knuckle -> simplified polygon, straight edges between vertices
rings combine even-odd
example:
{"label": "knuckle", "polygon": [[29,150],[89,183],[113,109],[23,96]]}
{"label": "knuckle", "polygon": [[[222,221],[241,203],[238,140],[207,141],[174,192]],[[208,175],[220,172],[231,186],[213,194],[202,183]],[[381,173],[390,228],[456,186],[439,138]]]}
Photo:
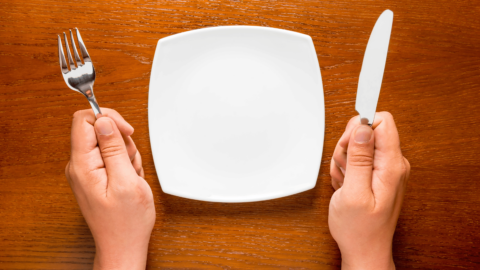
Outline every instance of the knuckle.
{"label": "knuckle", "polygon": [[135,147],[131,147],[133,148],[129,148],[127,151],[130,159],[130,161],[132,161],[136,158],[138,150],[137,152],[137,149]]}
{"label": "knuckle", "polygon": [[357,167],[369,167],[373,166],[373,157],[369,155],[365,154],[357,153],[359,154],[351,154],[348,158],[347,160],[348,164],[349,165]]}
{"label": "knuckle", "polygon": [[336,151],[336,153],[335,151],[332,157],[331,162],[331,163],[338,164],[341,159],[341,157],[342,153],[337,153],[340,151]]}
{"label": "knuckle", "polygon": [[411,168],[411,166],[408,160],[409,159],[407,159],[404,157],[403,156],[404,162],[405,170],[407,174],[410,172]]}
{"label": "knuckle", "polygon": [[116,114],[119,115],[119,113],[114,109],[109,108],[105,108],[105,110],[108,117],[108,115],[112,115]]}
{"label": "knuckle", "polygon": [[80,111],[76,111],[73,115],[74,120],[76,118],[80,118],[82,115],[82,110],[78,110]]}
{"label": "knuckle", "polygon": [[70,162],[68,163],[67,164],[65,168],[65,175],[67,178],[68,180],[70,177]]}
{"label": "knuckle", "polygon": [[358,114],[357,116],[352,117],[349,121],[347,125],[355,121],[359,121],[357,119],[359,118]]}
{"label": "knuckle", "polygon": [[136,168],[135,169],[138,175],[144,177],[142,176],[143,168],[142,166],[141,166]]}
{"label": "knuckle", "polygon": [[343,184],[344,179],[343,176],[339,170],[340,169],[334,168],[330,170],[330,175],[332,179],[332,186],[333,184],[334,188],[338,188],[342,186]]}
{"label": "knuckle", "polygon": [[134,164],[134,168],[136,172],[140,175],[140,174],[143,170],[143,166],[141,162]]}
{"label": "knuckle", "polygon": [[404,156],[403,159],[403,163],[402,161],[403,167],[402,173],[403,177],[402,177],[405,182],[407,182],[410,174],[411,167],[409,162]]}
{"label": "knuckle", "polygon": [[142,180],[141,182],[140,180],[136,186],[136,195],[138,202],[146,207],[148,207],[153,204],[153,194],[150,187],[146,182]]}
{"label": "knuckle", "polygon": [[407,167],[405,163],[403,161],[402,163],[399,170],[402,176],[405,176],[407,173]]}
{"label": "knuckle", "polygon": [[402,178],[403,178],[408,174],[409,170],[409,165],[407,165],[408,161],[406,163],[406,159],[402,156],[392,167],[392,171],[394,175],[399,176]]}
{"label": "knuckle", "polygon": [[71,187],[73,187],[73,183],[74,184],[72,180],[73,173],[72,171],[72,167],[70,163],[70,161],[66,166],[65,171],[65,175],[67,180]]}
{"label": "knuckle", "polygon": [[117,156],[122,155],[126,153],[126,150],[124,146],[116,144],[113,144],[109,145],[103,146],[100,148],[102,155],[103,158],[107,158]]}
{"label": "knuckle", "polygon": [[76,178],[78,175],[78,173],[76,167],[71,163],[69,163],[66,168],[65,173],[67,177],[71,182],[72,178]]}
{"label": "knuckle", "polygon": [[340,197],[340,190],[336,190],[333,194],[331,198],[331,201],[329,205],[329,210],[330,212],[334,212],[338,213],[341,212],[341,205],[342,205]]}
{"label": "knuckle", "polygon": [[341,186],[338,180],[333,177],[331,177],[331,184],[334,189],[334,190],[338,190]]}
{"label": "knuckle", "polygon": [[135,157],[136,157],[138,150],[134,144],[128,144],[127,146],[127,150],[132,161]]}
{"label": "knuckle", "polygon": [[74,119],[79,118],[83,118],[85,116],[85,112],[86,113],[90,110],[80,110],[76,111],[73,115],[73,117]]}
{"label": "knuckle", "polygon": [[358,115],[353,117],[352,117],[347,124],[346,129],[346,130],[351,126],[357,124],[355,123],[359,123],[359,117]]}
{"label": "knuckle", "polygon": [[381,114],[383,118],[384,119],[389,122],[394,122],[394,118],[392,114],[390,112],[386,111],[382,112],[381,113]]}
{"label": "knuckle", "polygon": [[330,162],[330,174],[331,176],[332,172],[334,169],[336,165],[334,159],[332,158]]}

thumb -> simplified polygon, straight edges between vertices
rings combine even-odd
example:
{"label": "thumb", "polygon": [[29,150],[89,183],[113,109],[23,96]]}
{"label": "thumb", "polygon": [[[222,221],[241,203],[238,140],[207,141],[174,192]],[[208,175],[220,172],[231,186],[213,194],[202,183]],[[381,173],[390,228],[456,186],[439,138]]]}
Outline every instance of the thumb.
{"label": "thumb", "polygon": [[371,127],[361,124],[353,131],[349,141],[347,152],[347,160],[345,178],[343,187],[356,192],[369,191],[371,192],[372,184],[374,153],[374,134]]}
{"label": "thumb", "polygon": [[137,175],[136,174],[131,163],[123,138],[114,121],[108,117],[100,117],[95,123],[95,130],[99,147],[105,166],[109,182],[118,182],[127,181]]}

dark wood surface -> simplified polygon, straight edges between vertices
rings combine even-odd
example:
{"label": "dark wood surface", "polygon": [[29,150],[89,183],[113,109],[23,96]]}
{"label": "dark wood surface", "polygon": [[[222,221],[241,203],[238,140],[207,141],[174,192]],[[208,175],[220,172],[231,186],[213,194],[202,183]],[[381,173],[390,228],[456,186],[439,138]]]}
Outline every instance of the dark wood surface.
{"label": "dark wood surface", "polygon": [[[117,109],[136,129],[133,137],[143,157],[146,178],[153,190],[157,212],[157,219],[149,247],[148,268],[237,269],[338,269],[340,264],[340,255],[336,244],[330,235],[327,222],[329,201],[333,191],[330,184],[329,163],[336,143],[349,119],[356,114],[354,107],[358,78],[368,37],[377,18],[384,9],[390,8],[395,14],[390,47],[378,110],[390,111],[396,119],[404,153],[412,165],[412,172],[394,239],[394,258],[398,269],[480,269],[480,8],[476,1],[365,1],[103,1],[14,1],[0,0],[0,269],[90,269],[95,251],[94,242],[64,175],[64,168],[69,158],[71,115],[77,110],[90,108],[85,98],[67,88],[60,74],[57,52],[57,34],[74,27],[80,28],[97,70],[95,92],[101,106]],[[200,28],[219,25],[255,25],[281,28],[308,34],[313,38],[324,82],[326,117],[325,145],[317,185],[313,190],[271,201],[241,204],[206,203],[174,197],[162,192],[153,163],[147,125],[147,101],[150,70],[157,40],[170,35]]]}

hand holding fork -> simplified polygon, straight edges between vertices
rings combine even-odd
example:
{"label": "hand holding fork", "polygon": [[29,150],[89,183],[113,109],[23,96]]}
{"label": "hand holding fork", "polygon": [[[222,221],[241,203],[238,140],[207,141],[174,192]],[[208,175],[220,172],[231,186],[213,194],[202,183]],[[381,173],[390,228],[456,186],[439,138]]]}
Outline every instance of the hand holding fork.
{"label": "hand holding fork", "polygon": [[96,118],[87,110],[78,111],[74,115],[72,123],[71,140],[71,156],[66,168],[65,173],[81,211],[94,237],[96,250],[93,269],[121,269],[136,270],[145,269],[148,251],[149,240],[155,221],[156,216],[153,193],[149,185],[144,179],[144,174],[141,157],[131,136],[134,130],[118,112],[104,107],[102,115],[94,96],[93,87],[95,76],[94,68],[79,32],[77,28],[76,32],[83,62],[78,54],[71,30],[70,35],[76,65],[72,59],[66,35],[64,34],[67,55],[69,62],[68,66],[65,57],[60,37],[58,37],[59,59],[61,70],[65,81],[68,87],[83,94],[90,102]]}

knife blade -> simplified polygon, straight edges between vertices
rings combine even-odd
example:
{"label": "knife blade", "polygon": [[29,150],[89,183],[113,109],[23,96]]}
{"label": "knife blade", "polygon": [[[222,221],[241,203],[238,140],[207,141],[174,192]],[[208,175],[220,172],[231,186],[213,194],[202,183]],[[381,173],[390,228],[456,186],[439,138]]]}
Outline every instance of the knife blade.
{"label": "knife blade", "polygon": [[364,124],[372,125],[374,120],[376,109],[381,87],[386,61],[387,55],[393,20],[393,12],[389,10],[385,10],[380,16],[375,24],[369,39],[365,53],[358,84],[355,109],[359,113],[361,123]]}

